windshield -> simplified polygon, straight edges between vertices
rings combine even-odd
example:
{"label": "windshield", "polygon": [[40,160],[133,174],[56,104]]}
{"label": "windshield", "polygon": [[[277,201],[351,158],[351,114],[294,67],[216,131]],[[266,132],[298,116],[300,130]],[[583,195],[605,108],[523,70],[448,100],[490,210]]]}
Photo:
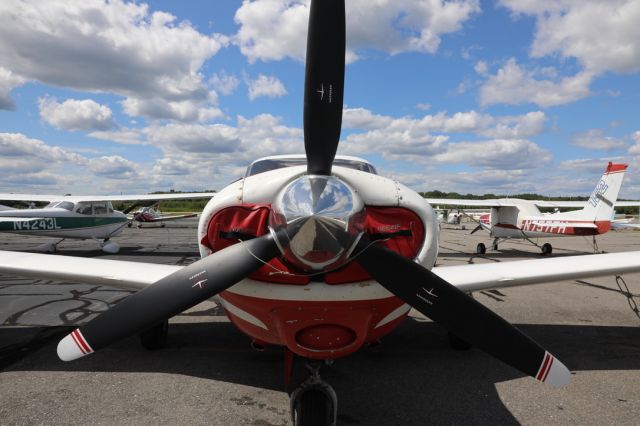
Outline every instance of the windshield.
{"label": "windshield", "polygon": [[44,208],[61,208],[70,211],[72,211],[74,207],[74,203],[66,201],[53,201],[46,205]]}
{"label": "windshield", "polygon": [[[247,170],[245,177],[252,176],[269,171],[287,167],[306,165],[306,158],[280,158],[278,159],[266,159],[257,161],[251,164]],[[335,159],[333,165],[349,168],[373,174],[377,174],[376,169],[370,164],[365,162],[345,159]]]}

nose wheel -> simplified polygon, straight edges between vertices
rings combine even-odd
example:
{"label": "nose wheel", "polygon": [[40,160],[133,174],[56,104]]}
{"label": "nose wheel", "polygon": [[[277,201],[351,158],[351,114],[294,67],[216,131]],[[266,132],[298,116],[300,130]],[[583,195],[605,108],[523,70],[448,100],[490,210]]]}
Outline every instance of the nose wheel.
{"label": "nose wheel", "polygon": [[292,392],[290,399],[291,413],[294,426],[318,426],[335,425],[337,418],[337,396],[333,388],[326,382],[321,379],[319,373],[322,363],[318,362],[310,362],[307,366],[310,375],[299,387]]}

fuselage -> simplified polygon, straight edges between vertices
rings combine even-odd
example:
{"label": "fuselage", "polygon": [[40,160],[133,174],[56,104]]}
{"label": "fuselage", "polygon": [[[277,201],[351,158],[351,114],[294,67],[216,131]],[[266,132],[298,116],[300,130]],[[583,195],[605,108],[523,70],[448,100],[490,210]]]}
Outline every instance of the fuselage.
{"label": "fuselage", "polygon": [[118,211],[114,211],[110,203],[100,203],[100,209],[96,208],[90,203],[68,203],[64,207],[58,206],[64,202],[58,203],[53,202],[56,207],[48,207],[40,209],[16,209],[0,211],[0,232],[8,232],[29,235],[46,236],[64,238],[97,239],[106,239],[119,234],[128,220],[125,214]]}
{"label": "fuselage", "polygon": [[559,213],[544,214],[532,203],[525,200],[518,200],[517,206],[511,206],[496,208],[492,208],[491,213],[481,216],[481,222],[489,231],[493,238],[529,238],[571,236],[587,236],[603,234],[611,229],[611,220],[605,220],[585,219],[581,210]]}
{"label": "fuselage", "polygon": [[[398,325],[410,310],[409,306],[391,294],[367,275],[354,261],[335,270],[305,271],[297,269],[281,257],[274,260],[220,295],[224,307],[231,321],[258,344],[284,345],[298,355],[315,359],[333,359],[350,354],[369,342],[375,342]],[[365,232],[379,243],[410,257],[430,269],[434,265],[438,247],[438,227],[435,213],[419,194],[392,180],[370,173],[343,167],[333,167],[333,175],[352,188],[364,202]],[[273,170],[244,178],[230,185],[216,195],[205,208],[199,222],[198,239],[203,257],[238,241],[267,233],[270,207],[281,190],[288,184],[306,173],[306,166],[295,166]]]}

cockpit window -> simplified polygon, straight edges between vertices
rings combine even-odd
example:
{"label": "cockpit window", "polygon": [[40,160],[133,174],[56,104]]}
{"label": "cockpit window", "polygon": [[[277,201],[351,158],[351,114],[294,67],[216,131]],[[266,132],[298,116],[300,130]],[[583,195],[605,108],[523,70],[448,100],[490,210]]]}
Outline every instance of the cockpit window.
{"label": "cockpit window", "polygon": [[[282,158],[280,159],[266,159],[257,161],[251,164],[247,170],[245,177],[252,176],[269,171],[287,167],[306,165],[306,158]],[[335,159],[333,163],[334,165],[353,169],[373,174],[378,174],[374,166],[368,163],[360,161],[344,159]]]}
{"label": "cockpit window", "polygon": [[76,213],[77,213],[85,215],[91,215],[92,213],[92,207],[90,202],[78,202],[76,206]]}

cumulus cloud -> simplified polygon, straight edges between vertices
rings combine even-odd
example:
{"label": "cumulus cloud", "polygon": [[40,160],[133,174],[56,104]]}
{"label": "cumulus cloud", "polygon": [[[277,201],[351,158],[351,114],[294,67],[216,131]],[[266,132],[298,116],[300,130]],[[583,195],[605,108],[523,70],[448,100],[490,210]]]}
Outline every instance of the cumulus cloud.
{"label": "cumulus cloud", "polygon": [[59,147],[51,146],[40,140],[36,139],[32,139],[20,133],[0,133],[0,157],[6,159],[15,158],[38,159],[47,162],[68,162],[78,164],[86,164],[87,160],[82,156],[76,153],[67,151]]}
{"label": "cumulus cloud", "polygon": [[[537,78],[536,72],[521,68],[515,59],[511,58],[493,75],[488,75],[487,79],[482,86],[479,93],[481,105],[486,106],[494,104],[506,104],[515,105],[527,103],[534,103],[543,107],[555,106],[578,100],[587,97],[590,93],[589,87],[594,76],[591,72],[581,72],[571,77],[558,78],[554,80]],[[481,70],[485,76],[487,70]],[[545,70],[547,74],[549,70]]]}
{"label": "cumulus cloud", "polygon": [[77,100],[72,98],[60,103],[54,97],[46,97],[38,99],[38,104],[41,118],[49,124],[59,129],[68,130],[107,130],[115,127],[112,111],[109,107],[99,104],[91,99]]}
{"label": "cumulus cloud", "polygon": [[227,96],[233,94],[239,85],[240,81],[235,75],[230,75],[223,71],[213,74],[209,81],[213,88],[217,91],[223,95]]}
{"label": "cumulus cloud", "polygon": [[148,144],[141,129],[119,128],[118,129],[109,131],[96,131],[89,133],[89,136],[99,139],[126,145],[141,145]]}
{"label": "cumulus cloud", "polygon": [[538,70],[522,69],[512,57],[495,75],[489,75],[486,66],[476,67],[478,74],[487,78],[480,91],[480,101],[481,105],[502,104],[520,104],[530,102],[546,107],[569,103],[590,96],[590,84],[598,76],[607,72],[632,73],[640,71],[640,27],[636,24],[640,19],[640,3],[634,0],[544,0],[538,1],[500,0],[500,4],[511,11],[516,18],[525,15],[535,17],[536,23],[534,39],[530,49],[530,57],[535,58],[557,56],[564,60],[575,59],[581,69],[572,76],[559,77],[557,69],[550,67]]}
{"label": "cumulus cloud", "polygon": [[626,147],[625,146],[625,142],[621,140],[605,135],[603,129],[591,129],[584,132],[580,132],[573,135],[571,139],[571,144],[582,148],[594,150],[609,151]]}
{"label": "cumulus cloud", "polygon": [[511,116],[494,116],[473,111],[459,112],[450,115],[445,112],[439,112],[435,114],[427,114],[420,118],[404,117],[400,118],[378,115],[364,108],[345,108],[343,116],[343,128],[386,131],[390,132],[410,130],[420,132],[474,133],[495,138],[521,138],[535,135],[543,131],[546,115],[541,111],[534,111],[523,115]]}
{"label": "cumulus cloud", "polygon": [[[479,1],[475,0],[446,1],[442,0],[381,0],[374,2],[366,0],[351,0],[346,2],[347,36],[347,54],[348,60],[356,59],[359,51],[366,49],[375,49],[394,54],[411,51],[434,53],[439,47],[442,35],[460,30],[463,23],[480,11]],[[252,62],[256,60],[280,60],[286,57],[302,60],[305,56],[307,27],[310,0],[259,0],[243,3],[236,13],[235,21],[241,27],[233,39],[243,54]]]}
{"label": "cumulus cloud", "polygon": [[450,144],[446,152],[434,156],[432,160],[446,164],[460,164],[497,169],[529,169],[538,167],[549,162],[552,158],[551,153],[528,140],[517,139],[513,140],[498,140],[475,142],[462,142]]}
{"label": "cumulus cloud", "polygon": [[137,176],[137,164],[120,156],[101,156],[103,157],[94,158],[89,161],[89,168],[95,175],[112,179],[129,179]]}
{"label": "cumulus cloud", "polygon": [[208,125],[190,124],[169,124],[162,126],[153,126],[145,130],[146,136],[151,144],[168,152],[176,152],[204,154],[208,153],[212,154],[227,153],[235,151],[239,145],[238,133],[237,129],[231,126],[219,124]]}
{"label": "cumulus cloud", "polygon": [[260,74],[256,80],[247,79],[248,93],[249,99],[252,101],[259,97],[264,97],[275,98],[283,96],[287,94],[286,88],[285,88],[283,83],[277,78],[273,76],[267,76]]}
{"label": "cumulus cloud", "polygon": [[51,146],[40,140],[30,138],[20,133],[0,133],[0,170],[2,170],[2,178],[0,182],[0,187],[15,192],[15,187],[19,186],[24,191],[33,188],[51,188],[61,184],[67,179],[70,169],[87,166],[89,160],[83,156],[59,147]]}
{"label": "cumulus cloud", "polygon": [[16,87],[24,83],[25,79],[15,74],[11,71],[1,66],[0,67],[0,110],[15,110],[15,105],[11,96],[11,91]]}
{"label": "cumulus cloud", "polygon": [[43,2],[24,2],[17,0],[0,1],[0,66],[22,80],[34,80],[52,85],[93,92],[108,92],[138,99],[160,98],[172,102],[188,100],[208,99],[208,90],[199,71],[205,61],[217,53],[227,42],[225,37],[218,35],[207,36],[200,33],[188,22],[176,22],[175,16],[162,12],[149,12],[147,5],[116,0],[106,2],[99,0],[55,0]]}
{"label": "cumulus cloud", "polygon": [[640,3],[634,0],[611,0],[607,1],[595,0],[528,1],[512,0],[501,0],[501,4],[517,15],[521,14],[534,16],[536,20],[536,33],[531,49],[531,56],[536,57],[557,54],[565,58],[575,58],[582,63],[586,70],[595,73],[610,71],[627,73],[640,71],[640,29],[637,24],[640,20]]}
{"label": "cumulus cloud", "polygon": [[127,98],[121,102],[124,112],[130,116],[142,116],[154,119],[166,119],[186,122],[199,121],[208,121],[223,116],[222,111],[218,108],[211,105],[217,103],[217,98],[212,91],[210,98],[212,103],[208,105],[200,101],[187,100],[179,101],[170,101],[160,98],[141,99],[139,98]]}
{"label": "cumulus cloud", "polygon": [[637,131],[632,134],[632,139],[635,143],[634,144],[629,150],[629,154],[636,155],[640,155],[640,131]]}

